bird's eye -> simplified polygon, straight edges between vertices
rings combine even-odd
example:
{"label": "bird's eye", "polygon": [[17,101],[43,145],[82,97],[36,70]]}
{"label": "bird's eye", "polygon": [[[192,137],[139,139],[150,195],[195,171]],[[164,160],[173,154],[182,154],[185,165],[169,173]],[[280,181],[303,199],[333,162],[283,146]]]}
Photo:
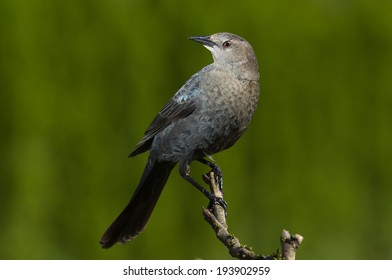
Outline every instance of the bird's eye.
{"label": "bird's eye", "polygon": [[225,48],[229,48],[231,46],[231,42],[230,41],[226,41],[223,43],[223,47]]}

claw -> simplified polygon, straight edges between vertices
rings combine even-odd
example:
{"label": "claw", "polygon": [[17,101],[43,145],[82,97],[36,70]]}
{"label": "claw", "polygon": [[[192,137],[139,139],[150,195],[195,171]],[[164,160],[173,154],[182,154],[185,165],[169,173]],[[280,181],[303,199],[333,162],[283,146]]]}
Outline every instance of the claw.
{"label": "claw", "polygon": [[220,191],[224,194],[223,187],[223,177],[222,172],[220,168],[217,164],[212,164],[212,170],[214,173],[215,174],[217,183]]}
{"label": "claw", "polygon": [[215,163],[207,160],[203,158],[202,158],[198,160],[198,161],[210,167],[215,175],[215,178],[217,182],[219,189],[222,193],[222,194],[224,193],[223,188],[223,177],[222,172],[219,166]]}
{"label": "claw", "polygon": [[216,176],[216,178],[218,185],[219,190],[223,193],[221,194],[224,194],[223,184],[223,180],[222,173],[218,173]]}
{"label": "claw", "polygon": [[216,205],[218,205],[222,207],[224,209],[225,215],[226,217],[227,211],[227,203],[223,198],[219,197],[217,197],[211,194],[210,201],[208,207],[209,210],[212,211],[213,211],[213,207]]}

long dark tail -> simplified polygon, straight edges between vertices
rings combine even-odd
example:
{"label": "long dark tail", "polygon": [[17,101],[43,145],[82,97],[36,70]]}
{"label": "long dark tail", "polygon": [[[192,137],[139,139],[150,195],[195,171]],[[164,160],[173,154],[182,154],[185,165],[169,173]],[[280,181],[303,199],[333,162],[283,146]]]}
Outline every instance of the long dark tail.
{"label": "long dark tail", "polygon": [[144,229],[151,215],[164,186],[175,164],[171,162],[156,162],[149,159],[139,184],[130,201],[114,222],[110,225],[101,238],[100,243],[103,248],[109,248],[118,242],[125,243],[137,237]]}

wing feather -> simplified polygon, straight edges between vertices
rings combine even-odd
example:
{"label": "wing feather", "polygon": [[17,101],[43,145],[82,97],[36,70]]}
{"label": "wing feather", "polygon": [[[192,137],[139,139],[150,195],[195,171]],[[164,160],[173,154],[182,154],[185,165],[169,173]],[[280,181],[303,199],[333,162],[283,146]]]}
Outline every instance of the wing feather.
{"label": "wing feather", "polygon": [[147,129],[141,141],[137,144],[135,150],[129,155],[132,157],[144,152],[150,149],[153,140],[156,135],[161,131],[176,121],[185,118],[191,114],[196,108],[196,97],[200,92],[200,88],[198,80],[198,76],[197,74],[187,81],[187,82],[176,94],[162,109],[154,119]]}

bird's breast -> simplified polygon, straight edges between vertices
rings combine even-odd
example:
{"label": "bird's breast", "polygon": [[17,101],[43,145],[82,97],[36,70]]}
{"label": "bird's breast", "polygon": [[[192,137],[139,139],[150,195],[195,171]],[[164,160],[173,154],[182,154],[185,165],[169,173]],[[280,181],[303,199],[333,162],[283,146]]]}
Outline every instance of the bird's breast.
{"label": "bird's breast", "polygon": [[208,130],[206,140],[209,144],[210,149],[209,153],[214,153],[232,146],[241,136],[248,126],[258,103],[259,89],[259,85],[258,81],[239,80],[229,76],[224,76],[219,83],[212,79],[205,84],[207,88],[203,90],[205,94],[202,98],[201,120],[200,120]]}

